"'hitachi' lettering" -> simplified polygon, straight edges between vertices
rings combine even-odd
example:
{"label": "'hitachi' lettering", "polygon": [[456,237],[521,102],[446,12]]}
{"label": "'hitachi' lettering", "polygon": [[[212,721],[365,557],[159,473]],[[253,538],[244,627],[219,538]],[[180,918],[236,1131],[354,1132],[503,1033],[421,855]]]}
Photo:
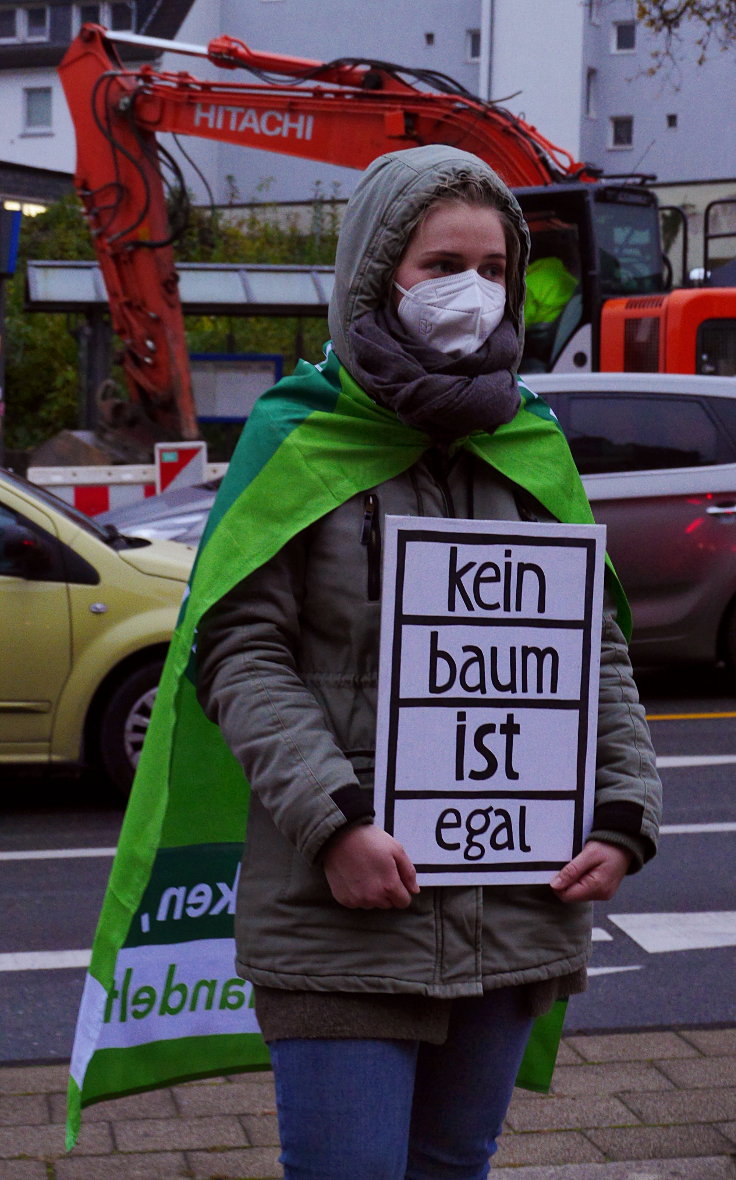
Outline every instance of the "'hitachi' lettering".
{"label": "'hitachi' lettering", "polygon": [[196,106],[194,113],[194,128],[205,128],[270,137],[280,137],[302,140],[311,140],[315,116],[302,113],[272,110],[259,112],[254,108],[243,109],[237,106],[224,104],[199,102]]}

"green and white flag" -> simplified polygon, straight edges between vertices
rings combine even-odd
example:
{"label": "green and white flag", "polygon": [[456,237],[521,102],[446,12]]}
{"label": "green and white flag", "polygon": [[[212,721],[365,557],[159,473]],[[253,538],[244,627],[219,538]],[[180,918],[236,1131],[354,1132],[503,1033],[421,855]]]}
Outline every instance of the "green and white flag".
{"label": "green and white flag", "polygon": [[[431,444],[427,436],[404,425],[362,392],[331,352],[319,368],[301,360],[294,373],[259,399],[236,449],[205,530],[164,669],[104,899],[79,1012],[70,1072],[66,1147],[76,1143],[82,1107],[101,1100],[207,1076],[269,1068],[268,1052],[257,1028],[249,984],[234,975],[233,922],[238,871],[248,811],[248,784],[216,726],[208,721],[195,698],[193,655],[197,624],[206,611],[245,576],[268,560],[294,535],[355,494],[407,470]],[[460,443],[535,496],[559,521],[589,523],[593,517],[567,445],[550,409],[520,382],[522,406],[514,421],[490,435],[475,433]],[[549,1087],[564,1011],[561,1003],[537,1023],[517,1082],[542,1092]],[[619,591],[619,621],[625,630],[628,618],[625,601]]]}

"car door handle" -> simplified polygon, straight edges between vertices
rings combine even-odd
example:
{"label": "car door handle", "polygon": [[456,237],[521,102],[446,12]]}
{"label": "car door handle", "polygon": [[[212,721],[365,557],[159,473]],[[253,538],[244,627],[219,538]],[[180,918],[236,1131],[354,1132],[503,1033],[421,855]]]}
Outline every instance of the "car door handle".
{"label": "car door handle", "polygon": [[706,514],[713,515],[719,515],[736,516],[736,503],[732,504],[715,505],[706,508]]}

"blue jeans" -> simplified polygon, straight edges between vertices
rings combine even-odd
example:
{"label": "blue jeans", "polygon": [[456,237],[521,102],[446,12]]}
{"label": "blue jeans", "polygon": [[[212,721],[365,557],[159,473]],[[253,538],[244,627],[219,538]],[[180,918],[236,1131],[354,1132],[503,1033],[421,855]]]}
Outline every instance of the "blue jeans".
{"label": "blue jeans", "polygon": [[485,1180],[513,1089],[514,1082],[532,1025],[521,1000],[519,988],[503,988],[478,997],[455,999],[447,1042],[441,1045],[401,1040],[294,1039],[271,1042],[270,1049],[274,1073],[285,1180]]}

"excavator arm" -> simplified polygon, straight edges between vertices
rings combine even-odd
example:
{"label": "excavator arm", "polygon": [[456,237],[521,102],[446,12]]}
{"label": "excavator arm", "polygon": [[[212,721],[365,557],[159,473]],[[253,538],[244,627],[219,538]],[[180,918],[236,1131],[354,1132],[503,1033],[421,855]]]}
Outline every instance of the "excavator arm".
{"label": "excavator arm", "polygon": [[[124,346],[124,367],[131,397],[153,425],[157,437],[190,439],[197,436],[197,427],[157,135],[172,132],[361,169],[382,152],[428,143],[446,143],[474,153],[487,161],[511,187],[540,186],[563,180],[594,180],[585,166],[504,109],[476,98],[444,75],[411,70],[388,63],[344,59],[328,63],[257,52],[231,36],[216,37],[207,48],[107,31],[98,25],[86,25],[71,45],[59,68],[76,133],[77,149],[76,185],[84,206],[108,294],[113,325]],[[258,81],[204,81],[184,72],[163,72],[147,65],[132,70],[122,66],[114,42],[198,56],[226,70],[247,69]]]}

